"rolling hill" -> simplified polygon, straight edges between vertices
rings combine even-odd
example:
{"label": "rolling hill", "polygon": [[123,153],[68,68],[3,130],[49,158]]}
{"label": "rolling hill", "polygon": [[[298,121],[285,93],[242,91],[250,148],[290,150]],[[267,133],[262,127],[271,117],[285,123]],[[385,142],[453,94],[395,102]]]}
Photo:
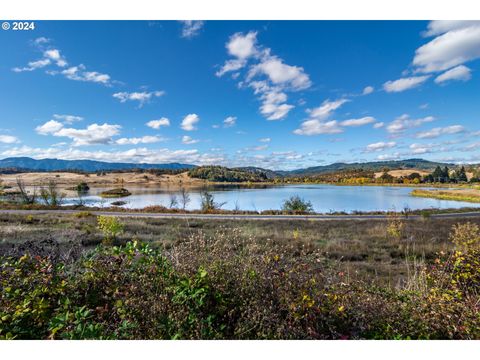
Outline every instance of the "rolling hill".
{"label": "rolling hill", "polygon": [[194,165],[177,163],[154,164],[122,163],[112,163],[90,160],[72,160],[50,159],[42,159],[38,160],[27,157],[13,157],[0,160],[0,169],[3,168],[27,170],[34,171],[61,171],[72,170],[88,172],[137,169],[189,169],[195,167]]}

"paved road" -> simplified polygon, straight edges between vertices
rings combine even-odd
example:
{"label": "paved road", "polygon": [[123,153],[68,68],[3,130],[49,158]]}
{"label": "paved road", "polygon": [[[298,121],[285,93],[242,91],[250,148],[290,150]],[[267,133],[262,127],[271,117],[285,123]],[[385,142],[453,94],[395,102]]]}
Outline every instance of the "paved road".
{"label": "paved road", "polygon": [[[225,214],[195,214],[191,213],[187,214],[175,213],[152,213],[130,212],[90,211],[95,215],[107,215],[121,217],[150,218],[155,218],[202,219],[225,220],[306,220],[310,221],[341,220],[359,220],[386,219],[388,215],[247,215]],[[0,214],[15,214],[20,215],[43,214],[73,214],[78,213],[78,210],[0,210]],[[480,218],[480,211],[478,212],[448,213],[440,214],[432,214],[430,218]],[[407,219],[419,219],[423,216],[417,215],[409,215]]]}

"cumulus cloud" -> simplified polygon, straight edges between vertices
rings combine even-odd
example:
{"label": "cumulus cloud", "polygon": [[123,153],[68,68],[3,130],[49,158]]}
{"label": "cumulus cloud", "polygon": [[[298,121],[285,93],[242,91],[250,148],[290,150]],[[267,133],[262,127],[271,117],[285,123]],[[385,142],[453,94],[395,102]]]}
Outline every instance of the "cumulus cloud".
{"label": "cumulus cloud", "polygon": [[193,113],[194,114],[189,114],[183,118],[181,125],[181,128],[186,131],[192,131],[197,129],[195,125],[200,121],[200,119],[198,115]]}
{"label": "cumulus cloud", "polygon": [[389,154],[382,154],[377,156],[377,160],[382,161],[394,160],[398,160],[401,156],[400,153],[396,152],[397,153]]}
{"label": "cumulus cloud", "polygon": [[434,146],[430,144],[420,144],[414,143],[409,146],[409,150],[410,149],[412,154],[416,155],[429,153],[433,150],[432,149]]}
{"label": "cumulus cloud", "polygon": [[434,116],[429,116],[422,118],[415,119],[411,119],[408,114],[403,114],[392,122],[386,126],[387,131],[392,134],[400,134],[404,132],[409,129],[417,127],[422,125],[422,124],[431,122],[435,120]]}
{"label": "cumulus cloud", "polygon": [[63,124],[61,122],[54,120],[50,120],[48,121],[42,125],[36,127],[36,129],[35,129],[38,134],[45,135],[53,134],[63,128]]}
{"label": "cumulus cloud", "polygon": [[307,135],[307,136],[323,134],[336,134],[344,132],[336,120],[326,121],[326,122],[316,119],[309,119],[311,120],[304,121],[298,129],[294,130],[294,133],[298,135]]}
{"label": "cumulus cloud", "polygon": [[389,93],[394,92],[402,92],[406,90],[414,88],[425,82],[430,76],[428,75],[424,75],[422,76],[416,76],[404,78],[392,81],[387,81],[383,86],[384,90]]}
{"label": "cumulus cloud", "polygon": [[396,146],[396,142],[378,142],[367,145],[366,148],[365,146],[364,152],[371,152],[384,151],[387,149],[388,149],[392,148]]}
{"label": "cumulus cloud", "polygon": [[378,122],[374,124],[373,127],[373,128],[378,129],[384,127],[384,122]]}
{"label": "cumulus cloud", "polygon": [[465,128],[461,125],[451,125],[453,126],[441,127],[434,128],[432,129],[427,131],[416,133],[416,137],[421,139],[428,138],[436,138],[443,135],[456,134],[460,133],[465,131]]}
{"label": "cumulus cloud", "polygon": [[223,120],[224,127],[230,127],[235,126],[237,118],[233,116],[229,116]]}
{"label": "cumulus cloud", "polygon": [[163,138],[156,136],[142,136],[144,137],[123,138],[118,139],[115,143],[119,145],[130,145],[145,144],[156,143],[164,140]]}
{"label": "cumulus cloud", "polygon": [[66,137],[73,140],[73,146],[77,146],[101,144],[108,144],[112,142],[112,137],[119,134],[121,126],[119,125],[113,125],[105,123],[101,125],[93,124],[84,129],[77,129],[64,127],[64,124],[55,120],[49,120],[49,121],[35,128],[36,132],[42,135],[52,135],[56,137]]}
{"label": "cumulus cloud", "polygon": [[199,35],[200,32],[204,25],[204,21],[186,20],[182,21],[180,21],[183,25],[181,35],[181,37],[186,38],[192,38],[198,35]]}
{"label": "cumulus cloud", "polygon": [[12,144],[20,142],[18,138],[14,136],[8,135],[6,135],[0,134],[0,143],[7,144]]}
{"label": "cumulus cloud", "polygon": [[118,92],[113,94],[112,96],[117,99],[122,103],[129,101],[134,101],[139,103],[139,107],[142,107],[146,103],[150,102],[152,98],[164,96],[165,92],[163,91],[152,91],[150,92],[144,91],[140,92]]}
{"label": "cumulus cloud", "polygon": [[52,60],[48,59],[40,59],[40,60],[28,62],[28,66],[24,67],[15,67],[11,70],[18,73],[28,71],[33,71],[37,69],[42,68],[50,64]]}
{"label": "cumulus cloud", "polygon": [[83,117],[74,115],[60,114],[54,114],[53,117],[55,119],[62,122],[67,124],[71,124],[75,122],[82,121],[83,119]]}
{"label": "cumulus cloud", "polygon": [[480,57],[480,23],[477,21],[433,21],[429,25],[426,36],[436,36],[434,39],[417,49],[413,61],[413,65],[420,71],[426,73],[444,71]]}
{"label": "cumulus cloud", "polygon": [[50,46],[50,39],[42,37],[33,41],[33,44],[37,49],[42,51],[43,57],[38,60],[29,62],[27,66],[23,67],[15,67],[11,70],[18,73],[28,71],[33,71],[37,69],[48,67],[48,68],[45,72],[50,75],[62,75],[66,78],[71,80],[80,81],[99,83],[107,86],[111,86],[111,79],[110,75],[94,71],[87,71],[86,66],[82,64],[65,68],[68,66],[68,62],[59,49]]}
{"label": "cumulus cloud", "polygon": [[325,100],[318,108],[307,109],[307,113],[309,114],[309,118],[301,124],[300,128],[294,130],[294,134],[300,135],[304,135],[335,134],[344,132],[343,127],[351,127],[362,126],[376,121],[373,117],[367,117],[352,119],[341,121],[333,120],[329,120],[333,113],[344,104],[350,100],[346,99],[340,99],[335,101]]}
{"label": "cumulus cloud", "polygon": [[224,162],[224,157],[220,154],[199,153],[197,149],[181,150],[172,150],[165,148],[158,149],[134,148],[123,151],[87,151],[76,148],[63,149],[55,148],[34,148],[27,146],[10,148],[0,154],[2,157],[19,156],[29,156],[37,159],[50,158],[55,158],[69,160],[78,160],[85,159],[112,162],[147,163],[168,163],[175,162],[191,164],[204,165],[218,164]]}
{"label": "cumulus cloud", "polygon": [[339,108],[344,104],[350,100],[346,99],[340,99],[333,101],[328,100],[330,99],[326,99],[319,107],[306,111],[310,113],[310,117],[320,120],[323,120],[328,118],[333,112]]}
{"label": "cumulus cloud", "polygon": [[460,65],[447,71],[443,73],[435,78],[435,83],[439,84],[443,83],[447,81],[457,80],[462,81],[467,81],[471,79],[471,70],[467,67],[463,65]]}
{"label": "cumulus cloud", "polygon": [[199,142],[199,140],[194,139],[189,136],[186,135],[182,137],[182,143],[184,144],[191,145],[189,144],[194,144]]}
{"label": "cumulus cloud", "polygon": [[65,137],[69,138],[73,140],[73,146],[97,145],[100,144],[110,144],[112,141],[112,137],[118,135],[120,131],[121,126],[105,123],[101,125],[95,123],[88,126],[84,129],[67,128],[63,128],[57,131],[52,134],[54,136],[61,137]]}
{"label": "cumulus cloud", "polygon": [[159,129],[163,126],[170,126],[170,121],[168,118],[164,117],[161,118],[156,120],[152,120],[146,123],[146,127],[147,126],[154,129]]}
{"label": "cumulus cloud", "polygon": [[244,80],[239,83],[240,87],[251,87],[261,102],[260,113],[268,120],[283,120],[295,106],[287,103],[287,92],[295,92],[309,88],[312,85],[309,76],[302,67],[288,64],[282,59],[277,56],[273,55],[271,49],[261,47],[257,42],[257,33],[251,31],[245,34],[243,33],[234,33],[226,44],[227,53],[234,58],[226,60],[224,64],[215,74],[220,77],[227,73],[236,71],[234,78],[238,78],[240,75],[239,71],[244,68],[250,63]]}
{"label": "cumulus cloud", "polygon": [[259,141],[262,142],[267,143],[271,141],[271,138],[267,138],[269,137],[265,138],[260,138]]}
{"label": "cumulus cloud", "polygon": [[347,127],[351,126],[352,127],[361,126],[375,122],[375,118],[368,116],[369,117],[365,117],[356,119],[351,119],[345,120],[340,123],[341,126],[345,126]]}
{"label": "cumulus cloud", "polygon": [[311,82],[308,75],[303,71],[305,70],[301,67],[285,64],[282,60],[275,56],[268,56],[268,57],[252,67],[251,68],[248,75],[248,80],[258,75],[266,75],[271,82],[276,85],[280,85],[297,90],[305,89],[311,86]]}
{"label": "cumulus cloud", "polygon": [[372,86],[368,86],[363,89],[362,95],[366,95],[370,94],[374,92],[374,87]]}

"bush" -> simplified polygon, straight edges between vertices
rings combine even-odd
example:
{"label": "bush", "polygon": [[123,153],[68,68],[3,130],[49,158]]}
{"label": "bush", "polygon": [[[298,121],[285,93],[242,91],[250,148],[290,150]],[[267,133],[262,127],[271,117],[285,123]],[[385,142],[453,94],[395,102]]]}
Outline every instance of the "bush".
{"label": "bush", "polygon": [[409,286],[396,288],[377,286],[359,281],[351,281],[325,263],[321,253],[298,242],[282,244],[242,237],[237,230],[226,233],[221,229],[212,237],[201,235],[193,236],[174,246],[164,253],[134,241],[120,247],[99,247],[70,265],[55,261],[51,256],[26,256],[0,259],[0,338],[7,339],[346,339],[480,339],[478,309],[480,286],[480,244],[469,239],[478,235],[478,229],[466,224],[454,226],[451,237],[452,241],[463,249],[441,254],[430,264],[417,266],[418,275]]}
{"label": "bush", "polygon": [[299,195],[295,195],[284,201],[284,202],[282,206],[282,210],[286,212],[303,213],[308,213],[313,212],[313,207],[310,201],[306,201],[298,196]]}
{"label": "bush", "polygon": [[104,236],[104,244],[108,245],[113,243],[116,239],[117,235],[118,235],[124,232],[124,225],[120,222],[118,218],[113,216],[98,216],[97,219],[98,228],[101,230]]}
{"label": "bush", "polygon": [[214,195],[207,191],[205,191],[201,193],[201,210],[204,212],[210,212],[215,210],[219,210],[225,203],[226,202],[220,203],[218,203],[214,201]]}

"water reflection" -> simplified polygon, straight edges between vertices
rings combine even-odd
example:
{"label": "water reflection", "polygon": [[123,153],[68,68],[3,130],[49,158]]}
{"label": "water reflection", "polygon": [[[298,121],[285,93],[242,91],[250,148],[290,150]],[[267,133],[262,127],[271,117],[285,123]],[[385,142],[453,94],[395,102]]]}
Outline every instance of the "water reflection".
{"label": "water reflection", "polygon": [[[226,204],[221,208],[231,210],[235,209],[259,211],[273,209],[280,209],[283,201],[293,195],[298,195],[311,202],[316,212],[337,212],[370,211],[401,210],[407,207],[411,209],[442,208],[480,207],[480,204],[464,202],[411,197],[410,193],[414,188],[407,187],[371,186],[339,186],[322,184],[318,185],[283,185],[279,186],[265,185],[253,185],[249,186],[234,184],[227,184],[223,185],[212,185],[205,188],[188,188],[190,199],[186,209],[199,209],[201,202],[200,195],[202,191],[207,190],[213,194],[217,202]],[[130,208],[142,208],[148,206],[162,205],[168,207],[173,194],[179,196],[179,187],[132,187],[127,188],[133,195],[120,199],[127,203],[121,207]],[[109,207],[112,202],[120,200],[118,199],[102,199],[99,195],[106,188],[92,188],[82,199],[87,206]],[[65,204],[75,204],[78,200],[73,197],[66,199]]]}

